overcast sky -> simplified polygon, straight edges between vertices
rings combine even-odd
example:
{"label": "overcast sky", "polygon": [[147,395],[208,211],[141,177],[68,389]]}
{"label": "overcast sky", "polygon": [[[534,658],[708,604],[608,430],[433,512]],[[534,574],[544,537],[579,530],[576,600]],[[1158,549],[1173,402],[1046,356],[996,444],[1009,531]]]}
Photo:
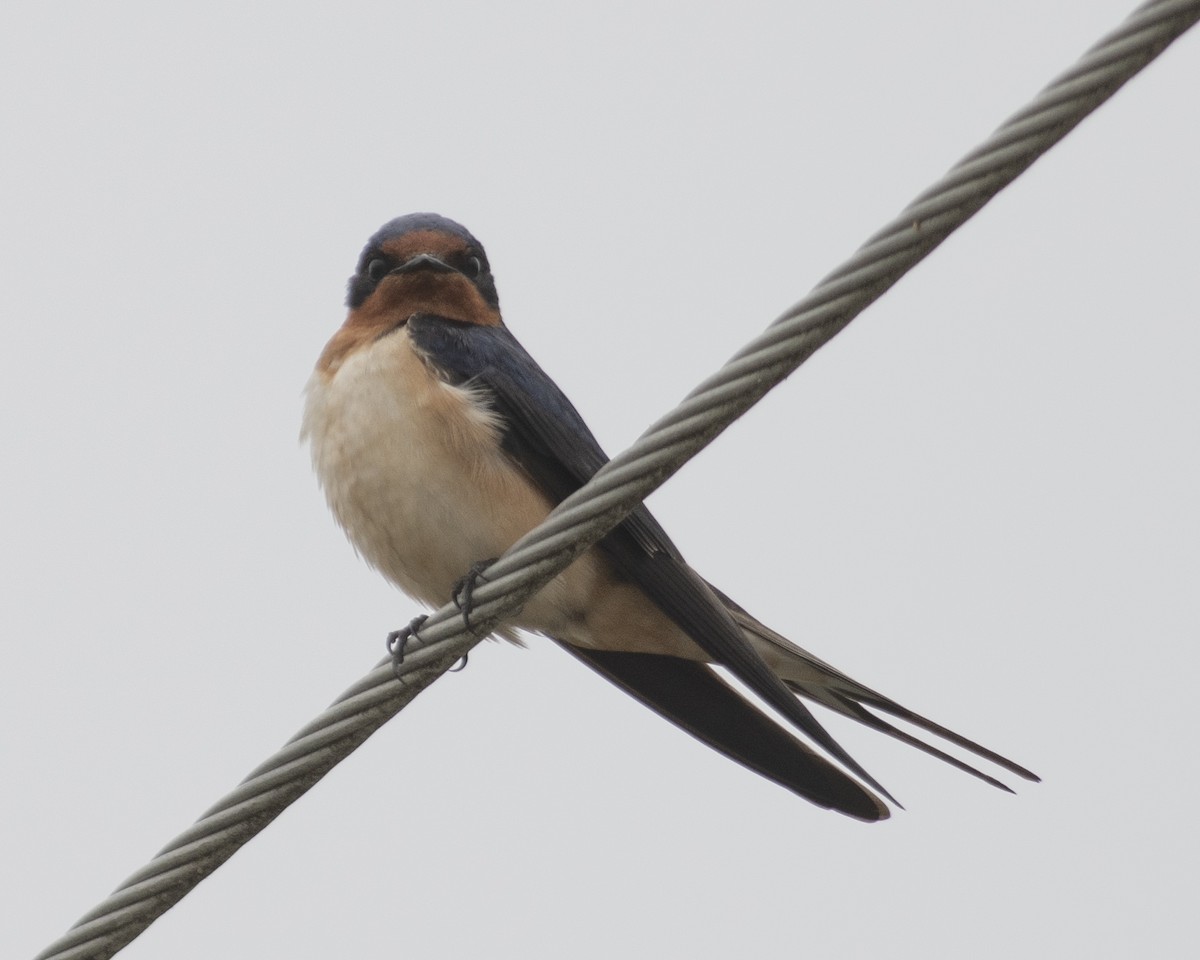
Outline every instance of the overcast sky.
{"label": "overcast sky", "polygon": [[[385,634],[420,611],[358,560],[329,515],[298,437],[302,390],[320,348],[343,318],[344,283],[367,236],[393,215],[431,209],[463,221],[488,247],[508,325],[570,395],[611,453],[624,447],[1130,11],[1131,1],[586,4],[45,4],[8,1],[0,14],[0,357],[0,639],[1,953],[28,957],[55,938],[379,659]],[[1046,781],[1005,795],[873,733],[831,719],[829,728],[908,808],[874,827],[819,810],[692,741],[543,641],[481,647],[127,949],[122,957],[774,957],[1179,957],[1195,938],[1195,691],[1200,641],[1200,233],[1200,32],[1184,38],[650,500],[652,507],[696,568],[764,620],[866,683],[1036,770]]]}

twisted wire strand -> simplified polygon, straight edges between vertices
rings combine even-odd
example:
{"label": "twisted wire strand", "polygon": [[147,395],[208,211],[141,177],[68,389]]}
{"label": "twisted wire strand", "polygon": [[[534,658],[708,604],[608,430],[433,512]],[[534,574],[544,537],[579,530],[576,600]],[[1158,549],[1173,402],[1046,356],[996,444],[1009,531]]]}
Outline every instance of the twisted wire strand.
{"label": "twisted wire strand", "polygon": [[1135,10],[1129,18],[862,246],[857,252],[597,474],[487,569],[473,594],[472,633],[453,603],[433,613],[408,646],[397,683],[390,659],[380,663],[147,864],[35,959],[40,960],[105,960],[119,951],[377,730],[562,569],[616,525],[634,507],[834,335],[1200,18],[1200,0],[1155,0]]}

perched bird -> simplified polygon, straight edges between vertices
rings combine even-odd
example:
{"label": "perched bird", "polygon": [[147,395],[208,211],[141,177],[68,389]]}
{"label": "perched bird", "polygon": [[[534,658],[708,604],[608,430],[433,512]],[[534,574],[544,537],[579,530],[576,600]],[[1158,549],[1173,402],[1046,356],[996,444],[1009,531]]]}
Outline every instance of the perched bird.
{"label": "perched bird", "polygon": [[[479,561],[498,556],[594,474],[608,459],[569,400],[517,341],[502,321],[497,292],[485,249],[463,226],[436,214],[416,213],[390,221],[369,240],[349,282],[347,318],[323,349],[307,389],[303,431],[330,508],[360,554],[401,590],[435,608],[450,600],[455,584]],[[1028,780],[1033,773],[861,685],[764,625],[693,571],[646,508],[642,506],[534,596],[502,635],[514,639],[513,627],[545,635],[658,713],[715,749],[816,804],[868,821],[887,818],[890,795],[837,744],[798,697],[817,703],[927,752],[1004,790],[1001,782],[886,721],[868,708],[897,717]],[[742,697],[713,668],[722,665],[842,766],[831,762]]]}

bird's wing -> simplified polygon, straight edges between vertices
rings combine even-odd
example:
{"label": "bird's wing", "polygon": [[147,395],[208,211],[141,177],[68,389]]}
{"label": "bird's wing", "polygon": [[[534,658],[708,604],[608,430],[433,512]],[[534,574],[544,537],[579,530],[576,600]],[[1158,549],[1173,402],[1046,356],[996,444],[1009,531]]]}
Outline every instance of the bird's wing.
{"label": "bird's wing", "polygon": [[[891,795],[837,744],[795,695],[802,695],[925,751],[1007,790],[1000,782],[881,720],[864,708],[864,703],[903,718],[1028,778],[1037,779],[1021,767],[927,720],[848,678],[763,625],[693,571],[643,504],[598,544],[620,574],[632,582],[709,655],[857,776],[895,802]],[[589,480],[608,458],[572,404],[506,328],[472,325],[420,314],[408,322],[413,343],[449,382],[482,387],[503,424],[502,447],[552,501],[558,503]],[[877,819],[887,813],[882,803],[777,726],[723,683],[709,667],[662,656],[569,648],[571,652],[638,699],[712,747],[812,801],[864,819]],[[756,649],[755,642],[797,665],[797,676],[777,676]],[[829,768],[819,776],[814,772],[823,764]],[[757,737],[759,747],[748,746]]]}
{"label": "bird's wing", "polygon": [[724,755],[813,802],[868,822],[888,818],[888,809],[882,801],[745,700],[707,664],[664,655],[590,649],[564,643],[560,646],[666,719]]}
{"label": "bird's wing", "polygon": [[[506,328],[467,324],[429,315],[416,315],[408,320],[409,334],[416,349],[450,382],[482,388],[503,423],[502,447],[552,501],[559,502],[587,481],[608,459],[575,408]],[[851,771],[890,799],[890,795],[833,739],[752,648],[724,604],[682,558],[666,534],[644,506],[640,506],[599,544],[618,572],[632,582],[707,653]],[[887,812],[880,801],[793,738],[787,749],[777,737],[771,762],[766,761],[769,750],[746,752],[740,735],[717,732],[740,722],[759,729],[764,717],[753,705],[732,693],[719,699],[719,707],[710,702],[720,681],[715,674],[693,671],[674,658],[641,653],[635,656],[661,661],[655,668],[629,659],[573,649],[590,666],[704,742],[773,780],[782,781],[801,796],[864,819],[878,819]],[[665,695],[674,683],[700,685],[702,695]],[[820,762],[829,767],[817,788],[809,772]],[[832,799],[827,784],[843,780],[837,800]]]}

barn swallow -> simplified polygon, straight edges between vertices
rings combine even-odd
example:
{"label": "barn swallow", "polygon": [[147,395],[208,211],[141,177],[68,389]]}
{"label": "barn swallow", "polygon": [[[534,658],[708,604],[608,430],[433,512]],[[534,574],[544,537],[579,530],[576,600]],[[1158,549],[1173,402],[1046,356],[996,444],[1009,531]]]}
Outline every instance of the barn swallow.
{"label": "barn swallow", "polygon": [[[392,583],[432,608],[450,600],[462,576],[482,559],[497,557],[607,462],[605,453],[566,396],[515,339],[502,320],[495,283],[484,247],[462,226],[435,214],[415,213],[391,221],[370,238],[349,281],[347,318],[323,349],[307,389],[303,432],[328,503],[356,550]],[[885,819],[891,797],[823,728],[800,698],[816,703],[929,753],[1006,791],[1002,782],[885,720],[870,708],[930,733],[1022,778],[1037,780],[1028,770],[894,702],[833,668],[761,623],[694,571],[644,505],[530,599],[512,623],[495,632],[516,641],[515,629],[542,634],[670,721],[718,751],[814,803],[865,821]],[[712,666],[724,667],[835,762],[770,718],[722,679]]]}

